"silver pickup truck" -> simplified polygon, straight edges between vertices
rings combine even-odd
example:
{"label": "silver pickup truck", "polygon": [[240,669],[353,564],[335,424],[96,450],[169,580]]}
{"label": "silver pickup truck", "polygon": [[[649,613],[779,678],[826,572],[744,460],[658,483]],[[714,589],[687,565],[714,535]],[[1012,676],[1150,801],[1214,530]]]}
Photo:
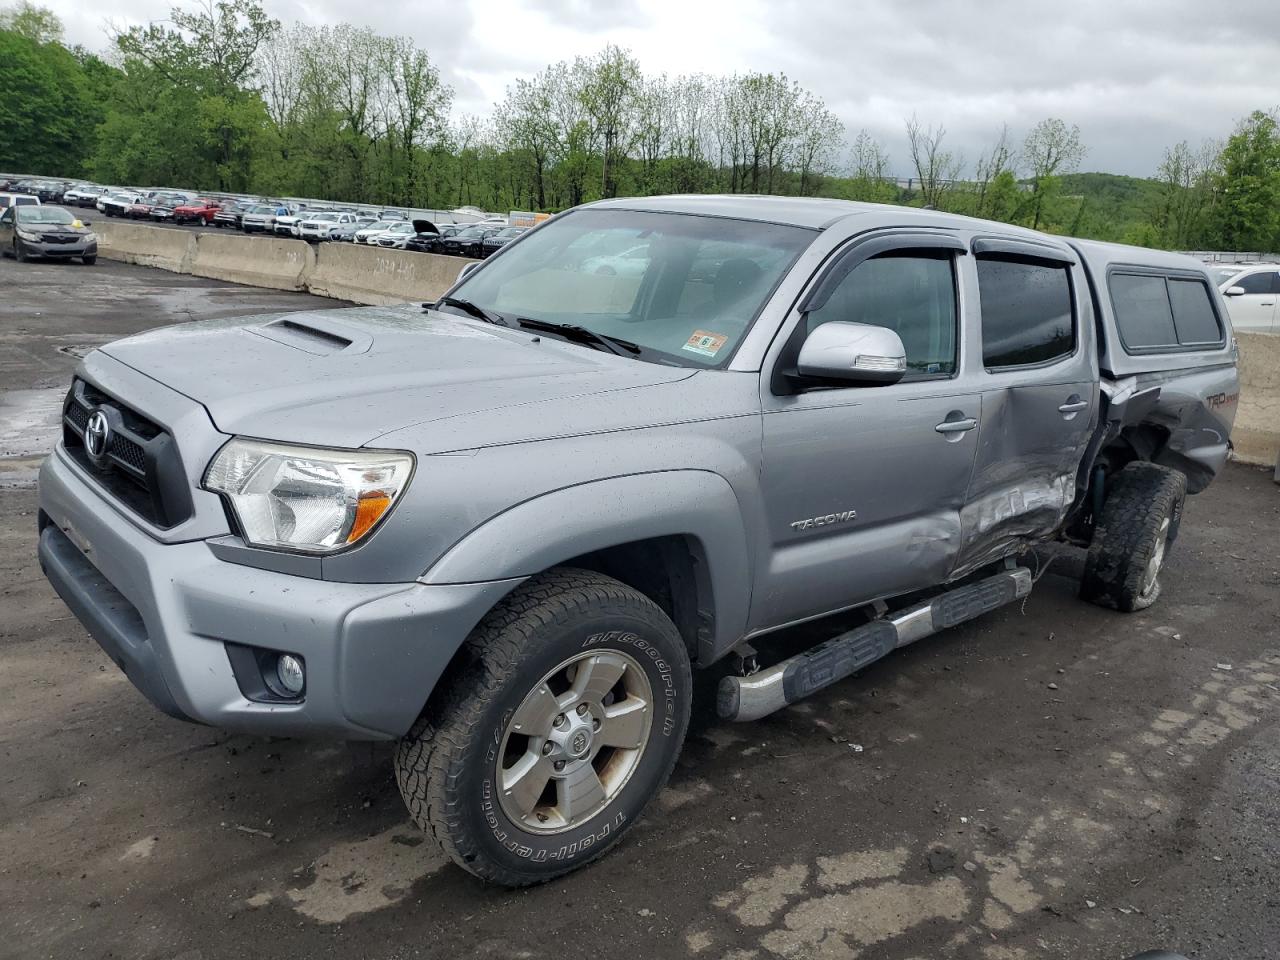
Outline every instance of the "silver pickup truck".
{"label": "silver pickup truck", "polygon": [[[1126,612],[1154,603],[1187,494],[1204,490],[1227,458],[1237,392],[1236,350],[1223,303],[1201,263],[1162,252],[1073,241],[943,213],[827,200],[748,197],[675,197],[600,202],[551,218],[464,275],[430,306],[348,309],[172,326],[105,346],[85,357],[65,401],[63,438],[40,471],[39,557],[50,581],[88,630],[152,703],[173,716],[246,733],[397,740],[397,780],[412,817],[467,871],[508,886],[541,882],[592,860],[617,842],[672,771],[690,718],[691,668],[719,665],[718,711],[729,720],[753,720],[850,675],[896,648],[1025,596],[1033,584],[1031,549],[1055,541],[1087,548],[1082,598]],[[769,656],[769,634],[810,620],[819,645],[790,657]],[[820,618],[846,612],[839,634]]]}

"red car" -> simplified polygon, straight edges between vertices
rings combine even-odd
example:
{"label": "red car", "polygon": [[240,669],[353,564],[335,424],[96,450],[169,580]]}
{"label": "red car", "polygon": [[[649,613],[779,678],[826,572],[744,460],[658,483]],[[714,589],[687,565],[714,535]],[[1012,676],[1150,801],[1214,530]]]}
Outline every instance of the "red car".
{"label": "red car", "polygon": [[221,210],[221,204],[205,198],[201,198],[176,206],[173,211],[173,218],[177,223],[192,222],[198,222],[205,226],[211,225],[216,214]]}
{"label": "red car", "polygon": [[138,219],[147,219],[150,215],[153,204],[150,200],[145,200],[136,202],[125,211],[125,215],[131,218]]}

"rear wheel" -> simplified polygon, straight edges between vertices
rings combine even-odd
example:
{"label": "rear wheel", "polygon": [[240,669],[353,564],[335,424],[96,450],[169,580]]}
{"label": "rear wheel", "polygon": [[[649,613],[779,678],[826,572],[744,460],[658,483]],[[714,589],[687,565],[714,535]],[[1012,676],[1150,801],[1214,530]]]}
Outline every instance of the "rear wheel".
{"label": "rear wheel", "polygon": [[671,620],[645,596],[611,578],[582,570],[558,569],[526,582],[494,609],[466,641],[467,666],[458,670],[396,750],[397,781],[411,815],[461,867],[484,879],[511,887],[547,881],[590,862],[614,845],[668,778],[683,741],[689,717],[691,678],[687,650]]}
{"label": "rear wheel", "polygon": [[1093,603],[1131,613],[1150,607],[1160,596],[1160,574],[1172,543],[1176,539],[1185,501],[1186,479],[1182,472],[1147,462],[1133,462],[1113,477],[1087,556],[1080,596]]}

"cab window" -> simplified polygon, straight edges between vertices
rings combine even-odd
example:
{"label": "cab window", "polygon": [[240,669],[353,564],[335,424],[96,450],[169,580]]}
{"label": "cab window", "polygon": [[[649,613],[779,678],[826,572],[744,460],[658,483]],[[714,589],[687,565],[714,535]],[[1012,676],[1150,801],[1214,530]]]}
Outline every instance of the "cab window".
{"label": "cab window", "polygon": [[928,253],[912,250],[884,254],[862,261],[836,286],[822,306],[806,314],[807,333],[826,322],[843,321],[887,327],[898,334],[905,348],[908,372],[905,379],[954,375],[957,365],[957,309],[953,257],[950,253]]}

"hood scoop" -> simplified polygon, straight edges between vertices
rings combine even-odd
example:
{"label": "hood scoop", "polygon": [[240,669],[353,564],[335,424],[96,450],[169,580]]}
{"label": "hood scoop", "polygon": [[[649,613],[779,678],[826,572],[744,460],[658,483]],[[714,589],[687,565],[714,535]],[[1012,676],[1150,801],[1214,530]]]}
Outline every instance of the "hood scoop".
{"label": "hood scoop", "polygon": [[316,317],[285,317],[257,327],[245,328],[247,332],[317,356],[326,356],[342,353],[366,353],[371,347],[374,339],[369,334],[329,320]]}

